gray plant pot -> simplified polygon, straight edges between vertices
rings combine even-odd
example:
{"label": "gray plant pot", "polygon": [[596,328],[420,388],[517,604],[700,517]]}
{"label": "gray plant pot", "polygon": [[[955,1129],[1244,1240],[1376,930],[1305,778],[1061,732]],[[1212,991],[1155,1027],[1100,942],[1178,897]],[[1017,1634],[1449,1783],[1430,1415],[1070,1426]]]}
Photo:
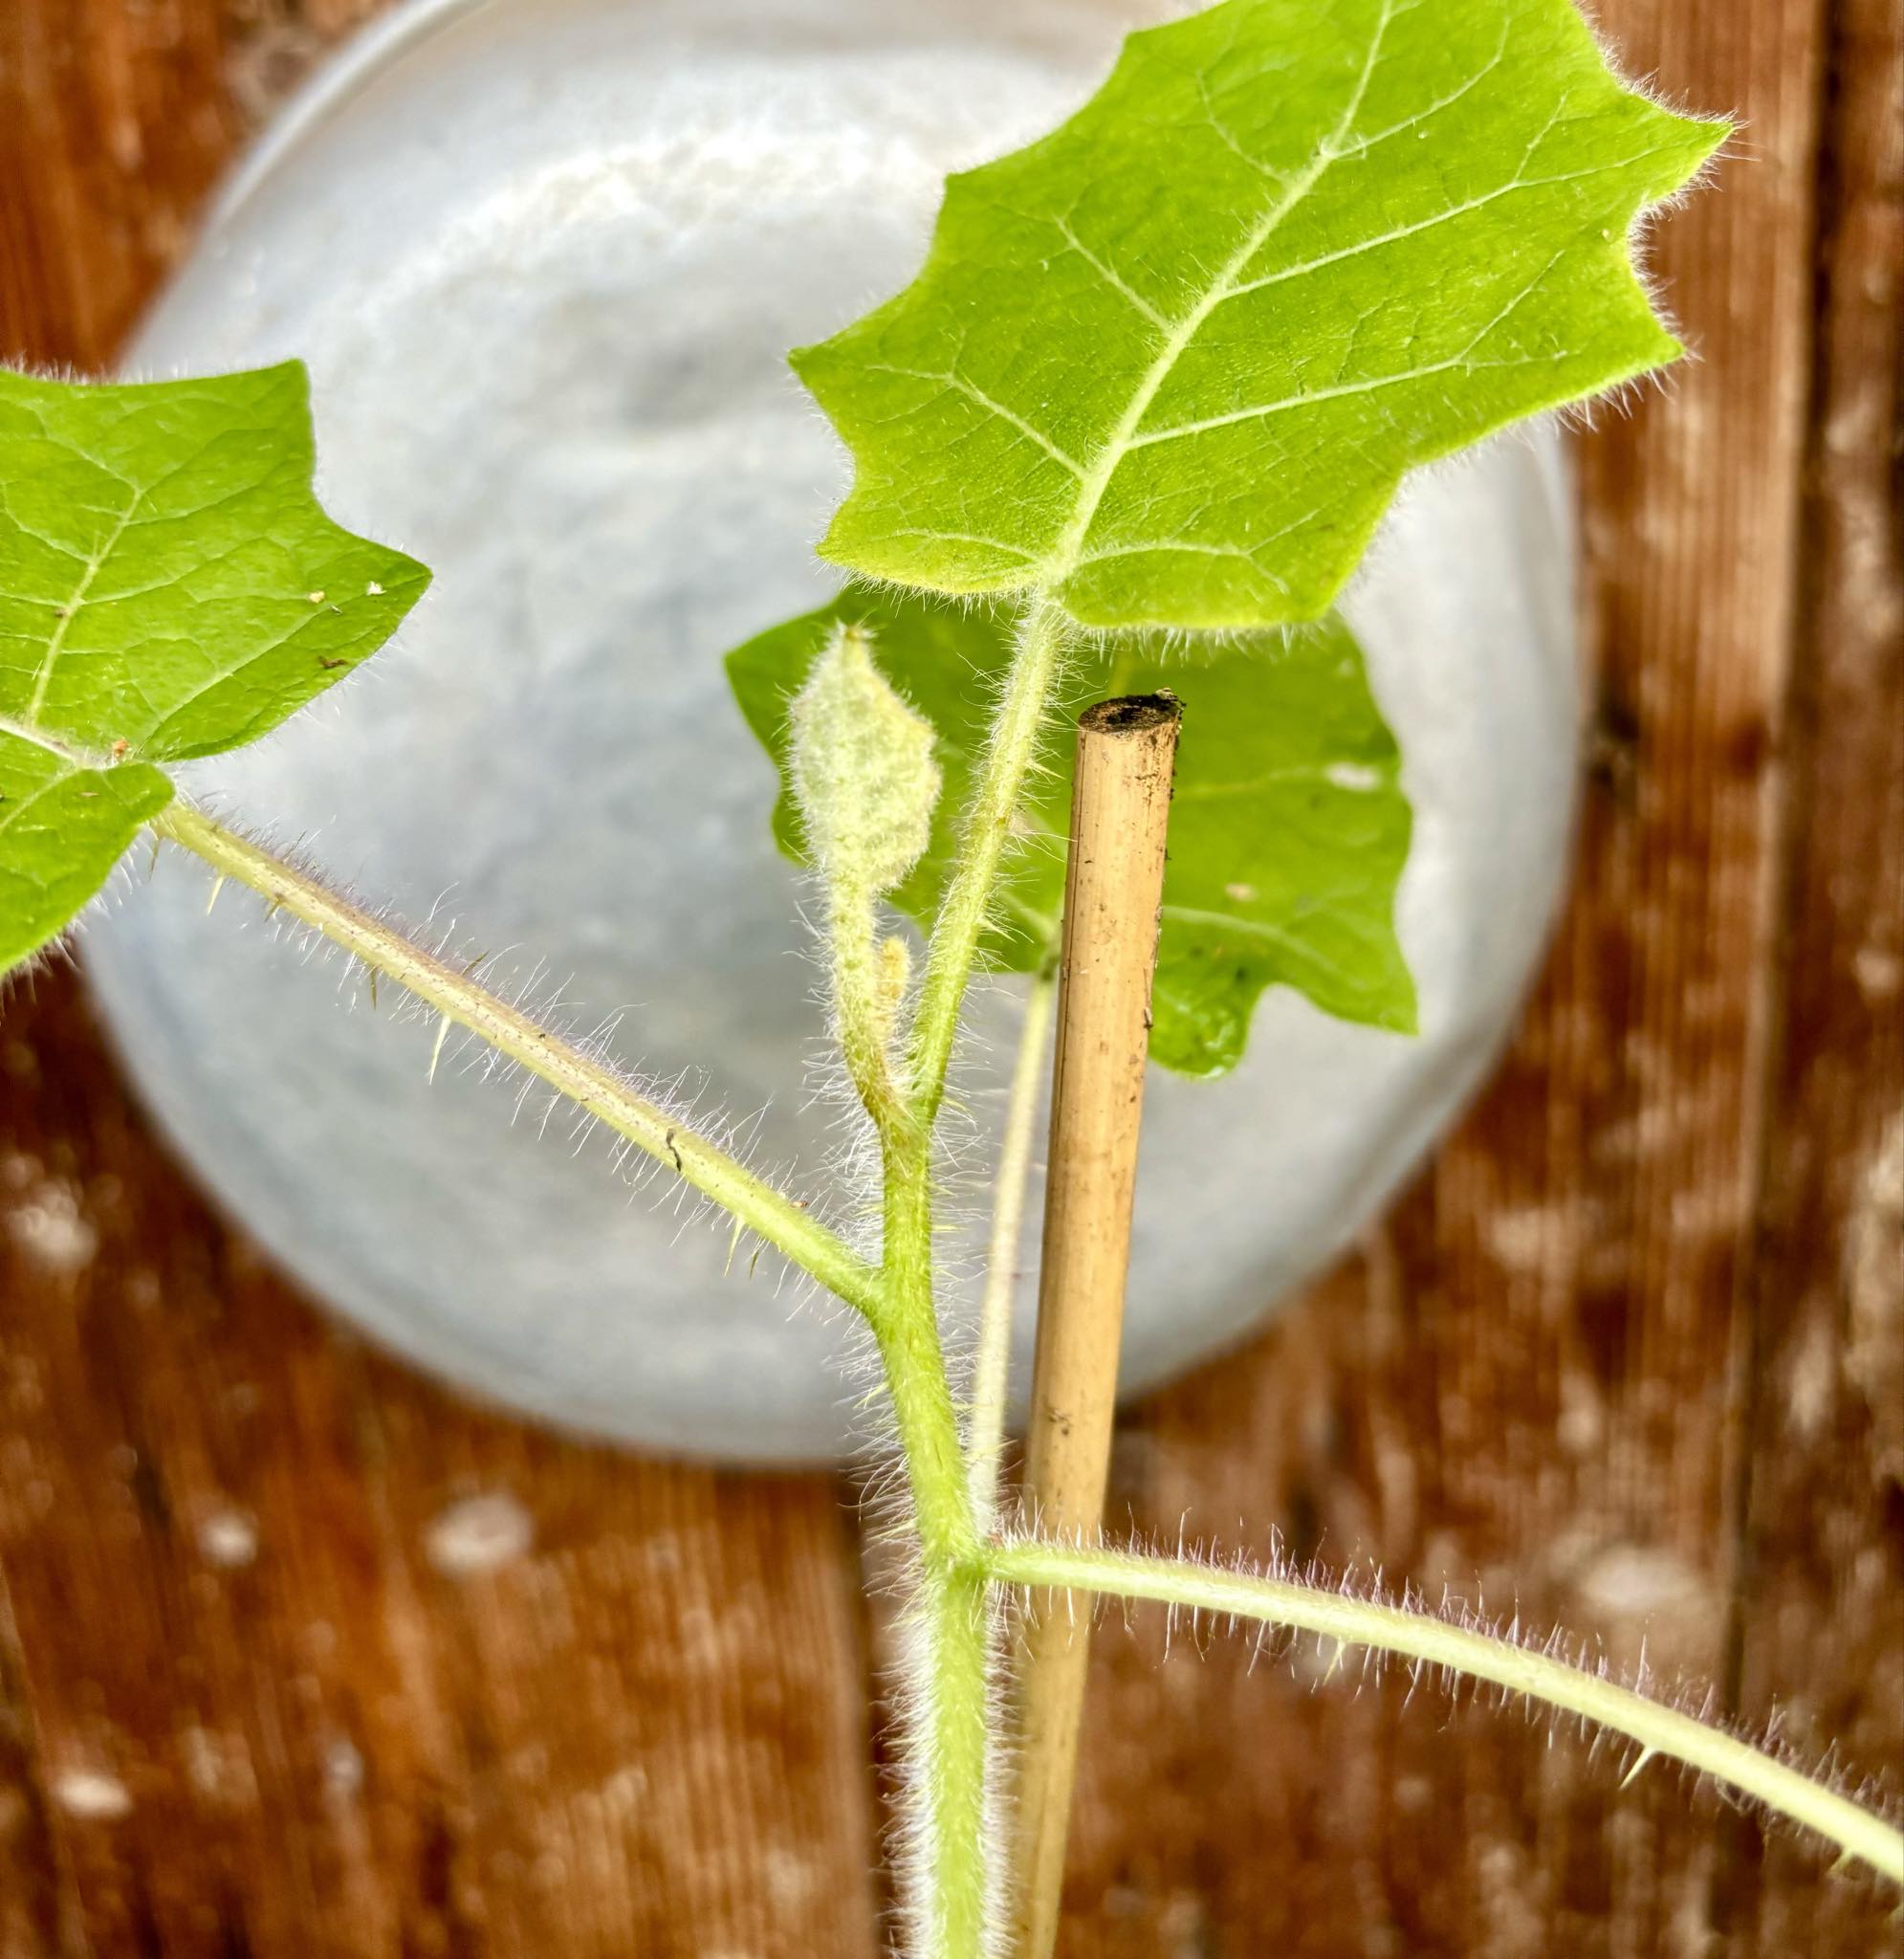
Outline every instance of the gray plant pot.
{"label": "gray plant pot", "polygon": [[[772,776],[726,694],[721,650],[832,589],[809,547],[844,482],[844,458],[781,360],[910,276],[945,174],[1048,127],[1108,68],[1122,23],[1094,0],[423,0],[359,39],[279,121],[138,341],[130,370],[164,376],[302,355],[315,376],[321,493],[339,518],[430,561],[438,583],[393,649],[268,743],[193,769],[192,787],[309,847],[338,872],[408,915],[454,914],[459,937],[557,979],[585,1018],[625,1008],[618,1046],[662,1077],[705,1066],[709,1106],[747,1119],[757,1152],[847,1216],[855,1198],[828,1191],[829,1111],[806,1093],[819,1030],[792,873],[767,841]],[[428,1086],[429,1028],[391,1026],[335,963],[295,957],[238,895],[207,919],[205,881],[172,857],[85,936],[86,964],[141,1090],[208,1185],[295,1276],[379,1340],[455,1382],[556,1421],[660,1447],[755,1461],[833,1457],[860,1425],[836,1367],[852,1332],[764,1264],[750,1276],[719,1222],[683,1225],[671,1192],[631,1194],[596,1143],[572,1162],[567,1125],[450,1059]],[[1546,431],[1412,482],[1347,603],[1400,739],[1418,825],[1399,921],[1419,982],[1424,1033],[1412,1041],[1330,1023],[1287,992],[1265,1001],[1245,1066],[1217,1085],[1151,1083],[1124,1367],[1129,1388],[1157,1383],[1235,1340],[1352,1240],[1480,1080],[1533,971],[1565,872],[1577,749],[1569,523],[1556,437]],[[962,1083],[974,1115],[964,1250],[981,1241],[985,1163],[1018,1007],[1005,983],[979,999]]]}

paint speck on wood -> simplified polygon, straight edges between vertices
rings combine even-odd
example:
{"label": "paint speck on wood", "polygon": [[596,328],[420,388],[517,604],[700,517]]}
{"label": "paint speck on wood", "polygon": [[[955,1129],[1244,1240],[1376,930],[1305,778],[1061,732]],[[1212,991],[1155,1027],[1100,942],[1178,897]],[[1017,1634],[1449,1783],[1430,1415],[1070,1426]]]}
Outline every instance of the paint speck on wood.
{"label": "paint speck on wood", "polygon": [[132,1814],[132,1796],[122,1781],[111,1774],[98,1770],[75,1769],[57,1772],[53,1779],[53,1794],[59,1807],[70,1816],[85,1822],[115,1821]]}
{"label": "paint speck on wood", "polygon": [[504,1492],[469,1497],[449,1507],[428,1525],[425,1539],[429,1562],[446,1576],[464,1578],[492,1572],[516,1561],[530,1552],[535,1536],[534,1520],[518,1500]]}
{"label": "paint speck on wood", "polygon": [[81,1273],[91,1263],[98,1250],[98,1232],[83,1209],[79,1192],[65,1178],[33,1176],[29,1160],[15,1156],[10,1166],[15,1174],[5,1179],[11,1188],[3,1200],[6,1229],[26,1256],[53,1276],[69,1277]]}
{"label": "paint speck on wood", "polygon": [[222,1569],[239,1569],[252,1563],[257,1555],[259,1540],[255,1520],[243,1512],[232,1509],[217,1509],[206,1515],[198,1526],[197,1542],[201,1552],[208,1562]]}

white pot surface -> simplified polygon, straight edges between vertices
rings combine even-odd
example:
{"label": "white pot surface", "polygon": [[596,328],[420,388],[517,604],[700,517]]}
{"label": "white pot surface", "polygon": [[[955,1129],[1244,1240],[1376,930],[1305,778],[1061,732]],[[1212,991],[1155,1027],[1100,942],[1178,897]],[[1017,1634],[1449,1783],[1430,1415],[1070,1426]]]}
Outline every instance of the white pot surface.
{"label": "white pot surface", "polygon": [[[757,1158],[825,1193],[828,1114],[804,1090],[820,1030],[796,910],[801,891],[766,832],[774,777],[728,696],[720,653],[834,588],[810,549],[845,480],[843,454],[782,360],[907,280],[919,260],[943,175],[1037,134],[1083,99],[1114,55],[1119,22],[1100,0],[755,0],[436,1],[382,23],[303,96],[251,164],[138,342],[127,371],[154,377],[302,356],[314,374],[321,494],[339,521],[422,556],[438,577],[420,612],[368,670],[260,746],[193,767],[191,786],[285,837],[404,915],[454,914],[458,939],[558,979],[584,1023],[622,1007],[619,1050],[660,1076],[705,1067],[709,1106],[748,1119]],[[683,1226],[672,1193],[630,1195],[597,1140],[571,1161],[569,1123],[451,1061],[427,1085],[431,1029],[339,1004],[339,966],[296,958],[234,893],[206,919],[206,883],[171,856],[84,935],[87,965],[141,1090],[204,1179],[291,1272],[382,1342],[467,1388],[568,1425],[665,1448],[753,1461],[830,1459],[864,1428],[836,1365],[851,1330],[730,1249],[720,1220]],[[1502,1041],[1536,962],[1565,876],[1578,747],[1570,525],[1555,434],[1543,431],[1412,480],[1348,599],[1380,701],[1403,744],[1417,829],[1398,921],[1418,981],[1424,1032],[1412,1041],[1332,1023],[1286,991],[1264,1000],[1245,1065],[1216,1085],[1151,1076],[1124,1362],[1128,1388],[1156,1384],[1235,1340],[1350,1242],[1472,1092]],[[1009,982],[980,997],[961,1084],[980,1132],[997,1124],[1018,996]],[[965,1245],[982,1243],[983,1178],[973,1176]],[[1028,1366],[1033,1257],[1028,1246],[1018,1360]]]}

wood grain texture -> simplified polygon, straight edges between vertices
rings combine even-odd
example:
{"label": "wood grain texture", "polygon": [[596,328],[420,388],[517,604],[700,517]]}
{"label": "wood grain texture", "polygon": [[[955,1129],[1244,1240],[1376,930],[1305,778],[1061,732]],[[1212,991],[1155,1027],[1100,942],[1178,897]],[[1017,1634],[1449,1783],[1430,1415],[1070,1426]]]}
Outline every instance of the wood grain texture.
{"label": "wood grain texture", "polygon": [[[1897,1653],[1904,1600],[1895,1483],[1871,1467],[1863,1434],[1884,1418],[1853,1404],[1848,1294],[1871,1260],[1895,1256],[1872,1210],[1898,1109],[1894,1006],[1857,989],[1894,985],[1899,765],[1890,432],[1895,353],[1894,11],[1827,11],[1810,0],[1619,0],[1597,11],[1628,63],[1675,100],[1741,113],[1747,132],[1712,190],[1659,226],[1651,262],[1700,357],[1582,445],[1597,712],[1577,881],[1544,980],[1491,1090],[1350,1268],[1238,1362],[1156,1402],[1126,1439],[1125,1498],[1139,1528],[1264,1546],[1259,1519],[1280,1517],[1295,1554],[1348,1558],[1595,1637],[1615,1662],[1714,1683],[1748,1728],[1781,1712],[1790,1741],[1897,1784],[1904,1732]],[[1893,1903],[1652,1771],[1619,1795],[1619,1765],[1485,1709],[1448,1714],[1387,1682],[1353,1697],[1257,1669],[1231,1652],[1158,1670],[1154,1631],[1134,1650],[1101,1640],[1094,1750],[1073,1868],[1071,1953],[1893,1953]],[[1864,1284],[1873,1352],[1899,1334],[1895,1265]],[[1789,1419],[1794,1342],[1810,1364],[1802,1428]]]}
{"label": "wood grain texture", "polygon": [[332,1330],[203,1210],[121,1104],[82,1002],[63,979],[7,1007],[7,1236],[0,1244],[0,1548],[13,1617],[0,1662],[15,1726],[0,1736],[8,1952],[422,1953],[476,1949],[565,1954],[871,1953],[872,1844],[855,1553],[833,1480],[727,1476],[583,1448],[464,1406]]}
{"label": "wood grain texture", "polygon": [[[1762,1176],[1748,1296],[1751,1392],[1743,1413],[1758,1442],[1742,1454],[1731,1673],[1742,1707],[1779,1706],[1803,1746],[1819,1750],[1835,1737],[1852,1769],[1900,1762],[1898,1709],[1904,1703],[1904,11],[1891,0],[1848,0],[1827,20],[1825,99],[1831,128],[1819,173],[1813,392],[1800,502],[1800,607],[1785,742],[1781,903],[1768,980],[1777,1000],[1775,1045],[1767,1056]],[[1737,1842],[1730,1869],[1737,1916],[1759,1919],[1766,1949],[1856,1950],[1859,1912],[1841,1890],[1816,1898],[1792,1877],[1796,1846],[1746,1838]]]}
{"label": "wood grain texture", "polygon": [[[868,1959],[878,1943],[863,1625],[850,1490],[832,1477],[754,1478],[632,1461],[476,1410],[373,1354],[321,1319],[206,1209],[130,1110],[70,970],[9,994],[0,1022],[0,1955],[420,1955],[496,1950],[553,1959],[800,1959],[821,1951]],[[239,134],[367,4],[227,6],[213,0],[9,0],[0,9],[0,357],[98,368],[168,263]]]}
{"label": "wood grain texture", "polygon": [[[1746,117],[1738,155],[1658,235],[1652,264],[1702,357],[1584,444],[1596,718],[1577,883],[1541,989],[1490,1092],[1363,1251],[1255,1345],[1141,1410],[1117,1444],[1110,1514],[1151,1530],[1356,1559],[1599,1636],[1613,1656],[1718,1683],[1735,1714],[1898,1784],[1904,1750],[1904,676],[1898,554],[1899,16],[1896,0],[1602,0],[1601,24],[1670,98]],[[129,1108],[71,975],[56,971],[0,1012],[0,1959],[239,1954],[869,1955],[878,1943],[861,1618],[846,1493],[829,1479],[725,1477],[580,1449],[460,1404],[334,1332],[207,1212]],[[1887,1899],[1652,1769],[1619,1795],[1619,1764],[1521,1722],[1215,1646],[1161,1660],[1161,1628],[1141,1617],[1136,1637],[1098,1639],[1061,1953],[1195,1959],[1245,1955],[1876,1955],[1897,1948]],[[0,0],[0,356],[98,367],[176,253],[231,145],[323,46],[377,0]]]}

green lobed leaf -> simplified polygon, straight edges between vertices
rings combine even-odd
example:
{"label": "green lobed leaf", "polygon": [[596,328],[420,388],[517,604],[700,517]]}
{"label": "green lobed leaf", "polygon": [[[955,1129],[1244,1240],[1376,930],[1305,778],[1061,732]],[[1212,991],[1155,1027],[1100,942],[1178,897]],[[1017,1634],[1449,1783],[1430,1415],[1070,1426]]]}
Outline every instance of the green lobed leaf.
{"label": "green lobed leaf", "polygon": [[[1245,635],[1189,653],[1170,654],[1144,637],[1082,651],[1067,671],[1059,702],[1063,725],[1093,699],[1169,687],[1185,701],[1154,998],[1151,1057],[1187,1074],[1220,1074],[1241,1058],[1255,1003],[1268,985],[1290,984],[1334,1016],[1407,1033],[1414,1029],[1414,992],[1391,922],[1412,827],[1397,747],[1370,693],[1359,647],[1338,615],[1307,629]],[[926,851],[892,901],[929,929],[950,875],[957,825],[1012,649],[1011,608],[994,602],[961,605],[908,593],[852,587],[825,606],[759,634],[727,655],[728,673],[743,715],[782,773],[772,829],[783,852],[801,861],[800,826],[790,785],[788,704],[841,623],[868,627],[879,670],[932,725],[944,786]],[[1003,884],[990,957],[1008,969],[1030,970],[1052,955],[1061,901],[1071,761],[1068,741],[1036,781],[1023,814],[1024,838]]]}
{"label": "green lobed leaf", "polygon": [[0,966],[50,938],[99,886],[140,820],[163,806],[171,785],[153,764],[209,755],[257,738],[343,676],[385,641],[428,583],[428,572],[408,557],[354,536],[328,518],[313,495],[314,449],[306,372],[298,363],[208,379],[129,385],[65,384],[0,371],[0,737],[6,740],[0,830]]}
{"label": "green lobed leaf", "polygon": [[1131,37],[1106,84],[1073,119],[1031,146],[950,181],[926,266],[902,294],[792,361],[852,450],[856,479],[821,549],[850,569],[939,592],[992,593],[1038,585],[1090,626],[1251,627],[1318,617],[1341,589],[1405,471],[1475,442],[1512,420],[1597,393],[1678,355],[1633,272],[1630,233],[1639,213],[1686,183],[1727,134],[1727,125],[1672,115],[1619,84],[1568,0],[1232,0]]}
{"label": "green lobed leaf", "polygon": [[209,379],[138,385],[72,385],[0,373],[0,717],[102,754],[123,741],[137,757],[157,762],[208,755],[255,739],[340,678],[385,641],[429,581],[426,568],[401,554],[354,536],[328,518],[312,495],[314,456],[306,371],[295,363]]}

